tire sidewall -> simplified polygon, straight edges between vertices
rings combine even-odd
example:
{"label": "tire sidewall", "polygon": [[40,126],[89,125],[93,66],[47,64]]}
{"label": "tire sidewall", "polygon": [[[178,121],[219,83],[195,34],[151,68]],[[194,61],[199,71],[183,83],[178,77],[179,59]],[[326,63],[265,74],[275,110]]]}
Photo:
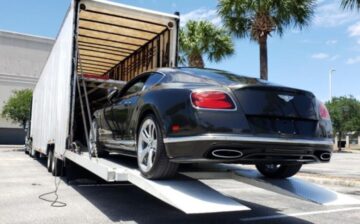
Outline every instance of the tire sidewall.
{"label": "tire sidewall", "polygon": [[[141,124],[138,129],[136,139],[136,153],[138,166],[140,171],[145,177],[149,177],[153,175],[152,174],[157,168],[161,154],[164,153],[164,146],[162,134],[159,124],[155,116],[151,114],[148,114],[143,120],[142,118]],[[157,143],[157,147],[154,161],[153,165],[149,171],[143,171],[139,163],[138,156],[139,134],[140,136],[141,129],[143,125],[148,119],[150,119],[154,122],[156,129]]]}
{"label": "tire sidewall", "polygon": [[49,172],[51,172],[53,159],[52,156],[53,158],[53,151],[51,150],[50,149],[48,154],[47,161],[47,168]]}

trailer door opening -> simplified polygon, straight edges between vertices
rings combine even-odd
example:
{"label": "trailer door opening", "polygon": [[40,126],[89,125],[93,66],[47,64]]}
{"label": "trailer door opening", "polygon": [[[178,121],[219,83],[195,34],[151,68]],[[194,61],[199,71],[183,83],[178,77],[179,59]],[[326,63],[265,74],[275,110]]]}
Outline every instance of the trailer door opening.
{"label": "trailer door opening", "polygon": [[77,73],[84,76],[127,81],[139,74],[146,71],[159,67],[175,66],[175,45],[173,40],[176,40],[177,30],[174,18],[169,18],[168,16],[154,15],[145,10],[141,11],[134,8],[114,7],[111,5],[96,1],[82,1],[80,4],[80,10],[78,18],[78,29],[77,46],[78,50]]}

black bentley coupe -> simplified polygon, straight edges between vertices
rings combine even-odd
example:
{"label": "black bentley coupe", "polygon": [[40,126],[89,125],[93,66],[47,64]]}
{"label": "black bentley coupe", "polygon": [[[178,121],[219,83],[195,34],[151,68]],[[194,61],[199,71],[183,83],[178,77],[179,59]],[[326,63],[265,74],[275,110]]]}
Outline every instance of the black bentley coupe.
{"label": "black bentley coupe", "polygon": [[108,96],[109,102],[107,106],[95,112],[89,136],[89,143],[91,152],[100,156],[110,151],[115,151],[122,154],[137,157],[139,169],[144,176],[150,179],[160,179],[169,178],[175,174],[180,163],[221,163],[254,164],[260,173],[269,178],[287,178],[297,173],[304,163],[329,162],[332,151],[332,127],[329,114],[326,107],[311,92],[277,85],[259,79],[242,76],[219,70],[191,68],[162,68],[136,76],[120,90],[114,89],[110,91]]}

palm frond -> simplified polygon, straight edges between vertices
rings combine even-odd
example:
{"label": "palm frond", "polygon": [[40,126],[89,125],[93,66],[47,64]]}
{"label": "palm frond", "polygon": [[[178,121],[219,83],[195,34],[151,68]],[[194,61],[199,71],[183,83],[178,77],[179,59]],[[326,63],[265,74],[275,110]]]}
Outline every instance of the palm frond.
{"label": "palm frond", "polygon": [[360,10],[360,0],[342,0],[341,3],[341,7],[344,9],[349,9],[351,10],[355,8],[358,10]]}
{"label": "palm frond", "polygon": [[184,27],[180,30],[179,37],[179,43],[180,45],[179,50],[180,55],[179,62],[183,64],[187,63],[191,64],[189,60],[200,57],[207,56],[210,61],[218,62],[224,58],[233,54],[234,52],[234,45],[230,33],[224,28],[215,26],[215,25],[208,21],[188,21]]}

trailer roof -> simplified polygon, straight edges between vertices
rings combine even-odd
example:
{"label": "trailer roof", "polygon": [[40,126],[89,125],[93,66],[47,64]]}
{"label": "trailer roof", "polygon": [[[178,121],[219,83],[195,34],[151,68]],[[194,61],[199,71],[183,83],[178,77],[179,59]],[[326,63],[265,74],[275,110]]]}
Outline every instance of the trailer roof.
{"label": "trailer roof", "polygon": [[179,17],[175,15],[167,14],[111,2],[100,0],[82,0],[80,9],[78,27],[78,46],[79,52],[78,73],[89,73],[95,75],[102,75],[138,50],[147,43],[151,41],[163,32],[172,28],[177,24],[173,24]]}

